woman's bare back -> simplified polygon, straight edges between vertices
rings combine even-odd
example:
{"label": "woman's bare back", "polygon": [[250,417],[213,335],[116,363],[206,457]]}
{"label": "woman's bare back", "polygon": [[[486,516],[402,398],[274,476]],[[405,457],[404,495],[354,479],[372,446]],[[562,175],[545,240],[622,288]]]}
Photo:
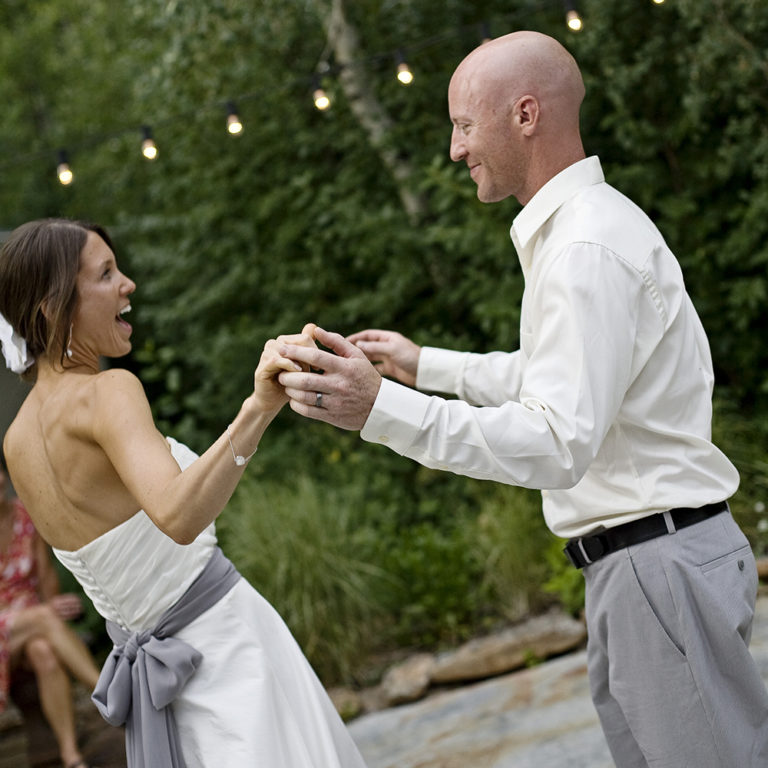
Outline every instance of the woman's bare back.
{"label": "woman's bare back", "polygon": [[17,492],[24,502],[35,525],[45,540],[54,547],[66,550],[75,550],[124,521],[141,507],[124,485],[109,459],[94,438],[96,386],[100,374],[87,375],[71,373],[45,377],[38,381],[26,399],[6,435],[4,446],[9,463],[13,467],[12,480]]}

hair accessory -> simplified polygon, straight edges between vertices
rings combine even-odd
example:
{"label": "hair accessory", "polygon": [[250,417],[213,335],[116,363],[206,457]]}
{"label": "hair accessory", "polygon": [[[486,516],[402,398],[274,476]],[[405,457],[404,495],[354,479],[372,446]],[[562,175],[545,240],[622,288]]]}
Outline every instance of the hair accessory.
{"label": "hair accessory", "polygon": [[34,362],[34,358],[29,355],[25,339],[18,335],[10,324],[2,314],[0,314],[0,340],[2,343],[2,350],[6,363],[7,367],[15,373],[20,374],[27,370]]}
{"label": "hair accessory", "polygon": [[231,449],[234,462],[238,467],[245,465],[253,456],[257,451],[257,449],[252,452],[249,456],[245,457],[236,453],[232,443],[230,429],[231,425],[232,424],[228,425],[226,430],[229,443]]}

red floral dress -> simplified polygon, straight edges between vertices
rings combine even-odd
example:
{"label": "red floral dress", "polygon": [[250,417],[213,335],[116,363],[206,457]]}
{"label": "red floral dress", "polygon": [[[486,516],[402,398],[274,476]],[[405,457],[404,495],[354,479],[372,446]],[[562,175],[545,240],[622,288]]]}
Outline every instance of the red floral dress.
{"label": "red floral dress", "polygon": [[35,557],[36,530],[23,505],[18,499],[13,499],[14,513],[13,531],[9,548],[4,552],[0,552],[0,713],[5,709],[10,683],[10,628],[15,616],[19,610],[38,604],[38,581]]}

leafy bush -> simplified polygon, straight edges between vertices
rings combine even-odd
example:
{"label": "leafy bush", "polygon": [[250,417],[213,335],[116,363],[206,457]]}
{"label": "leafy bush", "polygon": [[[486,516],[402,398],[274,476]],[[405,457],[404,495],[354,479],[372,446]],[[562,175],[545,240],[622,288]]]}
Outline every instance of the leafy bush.
{"label": "leafy bush", "polygon": [[[347,487],[318,482],[306,475],[294,474],[284,482],[248,470],[218,525],[222,546],[246,578],[278,609],[324,682],[359,682],[369,677],[366,667],[372,655],[405,646],[435,649],[444,645],[457,643],[502,621],[517,620],[553,601],[541,588],[548,575],[547,553],[554,539],[543,524],[538,493],[497,485],[490,498],[476,494],[485,484],[460,478],[468,493],[438,510],[428,506],[419,514],[365,503],[365,485],[351,477]],[[428,483],[444,475],[422,469]]]}
{"label": "leafy bush", "polygon": [[246,474],[228,508],[220,518],[218,526],[222,547],[241,572],[278,610],[321,677],[327,680],[350,680],[366,653],[377,643],[382,618],[379,595],[390,577],[370,560],[368,532],[359,526],[353,511],[339,501],[338,494],[301,476],[290,477],[283,483],[266,483]]}
{"label": "leafy bush", "polygon": [[744,530],[757,556],[768,556],[768,420],[749,409],[737,407],[733,399],[727,396],[727,392],[722,392],[715,398],[715,410],[713,422],[713,440],[735,464],[740,474],[740,487],[730,502],[732,513]]}
{"label": "leafy bush", "polygon": [[548,563],[545,556],[554,538],[547,528],[542,514],[540,493],[528,490],[504,485],[494,485],[490,494],[483,500],[477,520],[477,540],[475,545],[483,564],[483,579],[494,608],[502,617],[513,621],[539,611],[550,601],[541,587],[549,576]]}

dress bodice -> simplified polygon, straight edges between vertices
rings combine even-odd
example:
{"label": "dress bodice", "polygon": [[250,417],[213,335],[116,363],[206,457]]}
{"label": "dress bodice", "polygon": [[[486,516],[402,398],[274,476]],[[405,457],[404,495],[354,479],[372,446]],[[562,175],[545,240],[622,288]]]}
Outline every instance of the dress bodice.
{"label": "dress bodice", "polygon": [[[132,517],[75,551],[53,550],[54,554],[75,577],[102,616],[132,631],[152,628],[163,613],[175,603],[201,571],[210,557],[216,544],[215,525],[211,524],[190,545],[179,545],[157,528],[144,511],[140,510]],[[169,438],[173,455],[182,470],[198,457],[189,448]]]}

